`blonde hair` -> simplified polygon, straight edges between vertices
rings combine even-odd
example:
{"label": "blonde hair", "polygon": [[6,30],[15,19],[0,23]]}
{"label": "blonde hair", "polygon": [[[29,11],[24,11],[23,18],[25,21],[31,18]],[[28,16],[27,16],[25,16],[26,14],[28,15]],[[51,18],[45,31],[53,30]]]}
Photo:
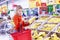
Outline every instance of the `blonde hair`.
{"label": "blonde hair", "polygon": [[18,5],[17,4],[16,11],[23,8],[21,7],[23,6]]}

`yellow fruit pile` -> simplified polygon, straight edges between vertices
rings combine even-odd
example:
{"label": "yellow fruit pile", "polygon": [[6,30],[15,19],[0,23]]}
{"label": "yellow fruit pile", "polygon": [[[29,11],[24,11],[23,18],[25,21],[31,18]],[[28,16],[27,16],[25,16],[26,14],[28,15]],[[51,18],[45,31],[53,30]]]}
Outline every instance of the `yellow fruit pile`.
{"label": "yellow fruit pile", "polygon": [[46,30],[47,31],[48,30],[49,31],[53,29],[56,25],[57,24],[45,24],[43,28],[42,29],[42,30]]}
{"label": "yellow fruit pile", "polygon": [[33,24],[31,28],[34,29],[38,28],[38,27],[42,24],[37,22]]}
{"label": "yellow fruit pile", "polygon": [[3,5],[2,7],[2,11],[8,11],[8,9],[6,5]]}
{"label": "yellow fruit pile", "polygon": [[8,10],[7,5],[4,5],[0,6],[0,12],[7,12]]}
{"label": "yellow fruit pile", "polygon": [[28,22],[31,24],[32,23],[35,21],[36,17],[31,17],[33,18],[30,18]]}
{"label": "yellow fruit pile", "polygon": [[57,32],[60,32],[60,27],[58,27]]}
{"label": "yellow fruit pile", "polygon": [[40,18],[38,19],[43,22],[44,21],[48,19],[48,16],[43,16]]}
{"label": "yellow fruit pile", "polygon": [[47,35],[45,34],[47,33],[43,32],[38,33],[35,29],[33,32],[32,38],[36,40],[43,40],[43,38]]}
{"label": "yellow fruit pile", "polygon": [[59,23],[60,22],[60,18],[52,18],[47,22],[54,23]]}
{"label": "yellow fruit pile", "polygon": [[13,19],[12,21],[11,19],[10,23],[15,26]]}
{"label": "yellow fruit pile", "polygon": [[52,37],[48,37],[43,40],[60,40],[60,38],[55,34],[57,33],[55,33],[50,36]]}

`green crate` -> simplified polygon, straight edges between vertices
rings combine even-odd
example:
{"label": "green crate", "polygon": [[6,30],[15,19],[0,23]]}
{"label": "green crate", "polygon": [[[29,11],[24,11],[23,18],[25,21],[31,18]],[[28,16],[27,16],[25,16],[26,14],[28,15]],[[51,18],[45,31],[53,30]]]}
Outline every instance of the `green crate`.
{"label": "green crate", "polygon": [[53,5],[48,5],[48,12],[53,12]]}
{"label": "green crate", "polygon": [[56,7],[58,10],[60,8],[60,4],[57,4]]}

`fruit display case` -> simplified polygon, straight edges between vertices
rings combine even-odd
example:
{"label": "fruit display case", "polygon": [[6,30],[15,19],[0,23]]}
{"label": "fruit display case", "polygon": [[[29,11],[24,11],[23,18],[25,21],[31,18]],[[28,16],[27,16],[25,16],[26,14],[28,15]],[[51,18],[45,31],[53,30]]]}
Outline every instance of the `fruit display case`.
{"label": "fruit display case", "polygon": [[[38,19],[36,20],[36,17],[34,17],[32,19],[31,18],[29,19],[30,25],[27,27],[25,27],[30,29],[40,29],[40,28],[43,24],[45,24],[49,18],[51,18],[51,16],[42,16],[42,17],[40,16],[40,17],[38,17]],[[46,18],[46,21],[42,22],[39,19],[41,17],[41,18]],[[34,20],[32,21],[32,20]]]}
{"label": "fruit display case", "polygon": [[53,31],[53,32],[60,33],[60,23],[58,23],[58,24],[54,30]]}
{"label": "fruit display case", "polygon": [[41,30],[49,31],[53,30],[56,26],[57,24],[50,23],[46,23],[42,25],[40,29]]}
{"label": "fruit display case", "polygon": [[45,15],[47,16],[40,16],[39,15],[38,20],[34,21],[37,22],[43,22],[43,23],[48,21],[49,19],[53,17],[54,16]]}
{"label": "fruit display case", "polygon": [[56,31],[56,32],[60,32],[60,26],[59,26]]}
{"label": "fruit display case", "polygon": [[55,16],[57,17],[54,16],[48,20],[48,23],[60,23],[60,16]]}
{"label": "fruit display case", "polygon": [[49,16],[40,16],[37,21],[38,22],[43,22],[47,20],[48,18],[49,20]]}
{"label": "fruit display case", "polygon": [[39,26],[43,23],[39,22],[35,22],[31,24],[30,25],[25,27],[25,28],[33,30],[35,30],[39,27],[41,27]]}
{"label": "fruit display case", "polygon": [[[39,30],[39,32],[42,32],[42,34],[45,32],[48,34],[44,36],[43,39],[40,40],[50,40],[50,39],[50,38],[54,37],[55,38],[56,36],[56,39],[57,40],[58,38],[60,40],[60,33],[56,32],[51,32]],[[55,39],[51,39],[52,40],[55,40]]]}
{"label": "fruit display case", "polygon": [[36,21],[35,23],[31,24],[30,28],[31,26],[31,29],[36,29],[43,23],[37,22]]}
{"label": "fruit display case", "polygon": [[[57,19],[57,21],[60,21],[59,19],[60,19],[60,16],[47,16],[47,17],[46,16],[43,17],[43,16],[38,17],[38,19],[36,20],[32,24],[28,26],[34,32],[32,33],[32,38],[33,40],[55,40],[54,38],[55,38],[56,35],[56,40],[59,39],[60,40],[60,35],[59,35],[60,34],[60,23],[58,22],[53,21]],[[42,17],[43,19],[45,19],[44,17],[48,18],[45,21],[42,22],[39,20],[39,18],[41,18]],[[53,18],[54,19],[52,22],[47,22]],[[51,38],[52,37],[54,36],[54,38]],[[43,36],[40,35],[42,34]],[[56,19],[54,19],[55,17]],[[39,20],[39,21],[38,21]],[[44,35],[45,35],[45,36]],[[44,36],[44,37],[43,37]],[[51,39],[50,38],[51,38]]]}
{"label": "fruit display case", "polygon": [[31,24],[36,20],[36,19],[35,15],[34,17],[29,18],[28,22]]}
{"label": "fruit display case", "polygon": [[48,35],[48,36],[43,39],[45,40],[60,40],[60,33],[52,32]]}
{"label": "fruit display case", "polygon": [[44,38],[49,32],[38,30],[31,30],[33,31],[32,35],[32,39],[35,40],[43,40]]}

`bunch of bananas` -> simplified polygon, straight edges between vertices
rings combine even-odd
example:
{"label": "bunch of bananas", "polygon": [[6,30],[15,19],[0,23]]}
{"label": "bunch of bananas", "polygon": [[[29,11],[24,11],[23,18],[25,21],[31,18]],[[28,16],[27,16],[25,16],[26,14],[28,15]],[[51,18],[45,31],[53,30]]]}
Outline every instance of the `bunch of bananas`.
{"label": "bunch of bananas", "polygon": [[52,18],[47,22],[55,23],[59,23],[60,22],[60,18]]}
{"label": "bunch of bananas", "polygon": [[38,28],[38,27],[42,24],[37,22],[33,24],[31,28],[34,29]]}
{"label": "bunch of bananas", "polygon": [[56,25],[57,24],[45,24],[43,28],[42,29],[42,30],[46,30],[47,31],[48,30],[49,31],[53,29]]}
{"label": "bunch of bananas", "polygon": [[38,19],[43,22],[44,21],[48,19],[48,16],[43,16],[40,18]]}
{"label": "bunch of bananas", "polygon": [[28,21],[30,24],[34,22],[36,18],[37,17],[33,17],[28,20]]}
{"label": "bunch of bananas", "polygon": [[57,32],[60,32],[60,27],[58,27]]}
{"label": "bunch of bananas", "polygon": [[50,36],[52,37],[48,37],[43,40],[60,40],[60,38],[55,34],[57,33],[55,33]]}
{"label": "bunch of bananas", "polygon": [[13,19],[12,21],[11,19],[10,23],[15,26]]}
{"label": "bunch of bananas", "polygon": [[46,35],[46,33],[45,32],[41,32],[39,33],[35,30],[33,31],[34,35],[33,33],[32,38],[34,38],[36,40],[43,40],[43,39]]}

